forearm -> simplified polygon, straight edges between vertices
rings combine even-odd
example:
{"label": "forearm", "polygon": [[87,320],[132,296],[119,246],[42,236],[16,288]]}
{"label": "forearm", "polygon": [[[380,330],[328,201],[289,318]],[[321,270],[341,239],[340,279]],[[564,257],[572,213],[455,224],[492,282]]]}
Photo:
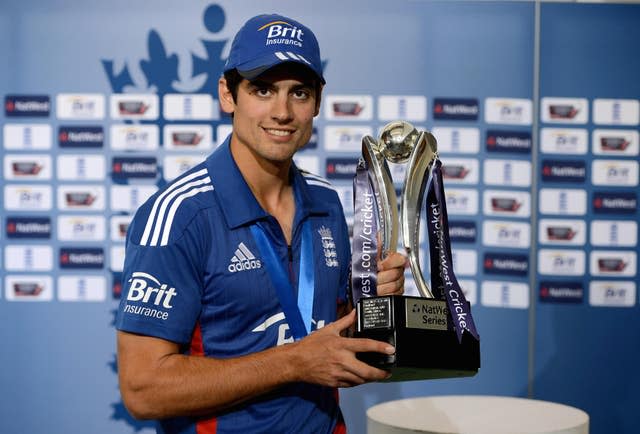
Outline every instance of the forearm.
{"label": "forearm", "polygon": [[[178,416],[214,414],[266,393],[282,385],[299,380],[298,373],[302,370],[296,367],[297,358],[290,344],[250,355],[231,359],[218,359],[169,353],[156,358],[147,358],[142,351],[135,355],[143,359],[133,363],[119,363],[121,388],[124,400],[131,413],[137,418],[150,419],[159,419]],[[134,373],[126,368],[130,366],[138,366]],[[138,369],[142,364],[146,369]]]}

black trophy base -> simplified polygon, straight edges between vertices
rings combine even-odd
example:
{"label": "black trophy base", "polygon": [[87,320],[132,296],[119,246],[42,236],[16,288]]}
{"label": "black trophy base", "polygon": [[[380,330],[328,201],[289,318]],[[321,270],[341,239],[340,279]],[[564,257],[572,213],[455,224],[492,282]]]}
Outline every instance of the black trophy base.
{"label": "black trophy base", "polygon": [[358,353],[357,358],[369,364],[393,373],[388,381],[403,381],[474,376],[480,367],[480,350],[479,341],[465,331],[459,343],[447,306],[446,301],[408,296],[379,296],[360,299],[357,304],[357,321],[354,336],[387,342],[396,348],[396,353],[392,355],[377,353]]}

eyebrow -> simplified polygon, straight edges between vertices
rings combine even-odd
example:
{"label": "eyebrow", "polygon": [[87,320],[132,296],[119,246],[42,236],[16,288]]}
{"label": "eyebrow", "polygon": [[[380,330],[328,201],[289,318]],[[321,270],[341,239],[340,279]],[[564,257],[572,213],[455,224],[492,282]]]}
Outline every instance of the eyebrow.
{"label": "eyebrow", "polygon": [[[275,87],[274,83],[266,80],[256,79],[249,82],[249,86],[256,88],[267,88],[271,89]],[[292,89],[295,90],[303,89],[305,88],[314,89],[314,84],[311,82],[303,82],[293,86]]]}

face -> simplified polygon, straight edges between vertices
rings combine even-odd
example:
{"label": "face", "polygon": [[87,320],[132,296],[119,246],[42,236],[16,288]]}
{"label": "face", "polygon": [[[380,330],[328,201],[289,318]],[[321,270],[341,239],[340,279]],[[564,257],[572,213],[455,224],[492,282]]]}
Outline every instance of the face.
{"label": "face", "polygon": [[318,113],[320,98],[316,93],[313,77],[311,74],[292,68],[290,64],[284,64],[268,70],[253,81],[243,80],[239,85],[235,103],[222,78],[219,87],[221,107],[226,113],[233,113],[233,135],[231,141],[231,147],[233,152],[250,152],[257,159],[274,163],[289,163],[295,152],[307,143],[311,136],[313,119]]}

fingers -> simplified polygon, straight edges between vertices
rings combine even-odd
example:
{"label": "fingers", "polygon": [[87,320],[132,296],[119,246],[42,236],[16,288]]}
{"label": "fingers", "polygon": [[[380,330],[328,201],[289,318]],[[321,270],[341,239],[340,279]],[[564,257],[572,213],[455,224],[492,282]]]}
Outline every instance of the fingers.
{"label": "fingers", "polygon": [[377,289],[377,295],[402,295],[404,292],[404,273],[406,265],[408,262],[405,256],[396,252],[392,252],[382,261],[378,262]]}
{"label": "fingers", "polygon": [[377,262],[378,271],[382,271],[397,268],[404,269],[408,264],[408,259],[403,255],[398,252],[390,252],[388,256],[383,260]]}

